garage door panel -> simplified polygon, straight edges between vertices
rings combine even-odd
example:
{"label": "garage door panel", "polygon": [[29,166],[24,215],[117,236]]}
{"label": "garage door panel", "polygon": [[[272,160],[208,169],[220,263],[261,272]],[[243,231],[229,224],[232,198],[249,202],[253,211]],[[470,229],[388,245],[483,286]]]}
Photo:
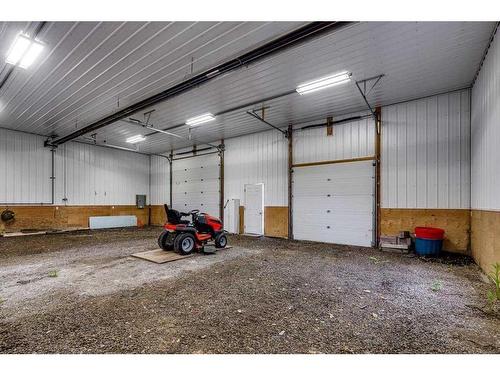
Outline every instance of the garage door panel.
{"label": "garage door panel", "polygon": [[293,218],[294,238],[298,239],[363,246],[370,246],[373,238],[374,167],[371,161],[358,162],[296,168],[293,174]]}
{"label": "garage door panel", "polygon": [[218,201],[218,192],[206,193],[201,194],[200,192],[196,191],[194,192],[179,192],[176,196],[177,199],[184,199],[189,200],[189,201],[198,203],[198,202],[210,204],[211,203],[217,203]]}
{"label": "garage door panel", "polygon": [[327,194],[332,195],[346,195],[369,194],[373,192],[373,180],[371,176],[367,176],[347,178],[340,179],[333,177],[327,180],[325,179],[318,180],[305,178],[299,179],[294,177],[293,183],[301,186],[300,191],[294,191],[294,195],[301,196],[320,195],[327,196]]}
{"label": "garage door panel", "polygon": [[184,212],[197,209],[215,216],[219,216],[219,192],[220,188],[219,171],[219,157],[215,154],[173,161],[173,184],[172,188],[173,200],[172,204],[173,208]]}
{"label": "garage door panel", "polygon": [[219,167],[215,166],[214,168],[195,168],[183,169],[177,170],[173,169],[174,177],[174,181],[178,180],[181,181],[188,179],[205,180],[214,178],[214,176],[219,176]]}
{"label": "garage door panel", "polygon": [[371,231],[360,234],[358,231],[348,227],[342,228],[334,227],[326,228],[318,228],[318,226],[306,226],[295,231],[294,227],[294,237],[308,237],[311,232],[315,232],[314,238],[307,238],[307,240],[330,243],[345,244],[359,246],[369,246],[372,240],[372,233]]}
{"label": "garage door panel", "polygon": [[339,196],[327,198],[323,197],[300,197],[300,199],[295,199],[294,204],[294,210],[310,210],[313,212],[326,212],[327,210],[338,211],[336,210],[347,211],[354,210],[359,211],[372,212],[373,210],[372,206],[373,200],[373,196],[371,195],[349,196]]}
{"label": "garage door panel", "polygon": [[[373,181],[369,180],[367,185],[367,179],[354,179],[349,182],[323,183],[315,183],[315,185],[310,185],[314,181],[311,181],[301,184],[301,190],[295,189],[294,196],[300,196],[304,197],[313,196],[321,196],[326,197],[334,195],[364,195],[373,193]],[[295,180],[294,185],[298,183]]]}
{"label": "garage door panel", "polygon": [[[198,184],[202,183],[204,184],[217,183],[219,182],[219,178],[199,178],[199,176],[195,176],[197,177],[181,178],[174,178],[172,182],[177,185],[180,184]],[[194,170],[192,173],[196,173]]]}
{"label": "garage door panel", "polygon": [[219,182],[214,182],[212,183],[181,183],[173,185],[173,189],[174,193],[182,193],[186,192],[191,193],[198,193],[203,194],[201,193],[218,192],[219,190]]}
{"label": "garage door panel", "polygon": [[352,228],[354,223],[364,226],[371,226],[372,222],[371,212],[363,213],[327,213],[318,216],[318,214],[311,211],[307,212],[301,213],[301,217],[302,221],[297,221],[298,227],[302,227],[304,225],[313,225],[319,224],[327,226],[334,226],[339,228],[344,227]]}
{"label": "garage door panel", "polygon": [[[319,180],[323,179],[334,178],[338,179],[355,177],[366,176],[364,177],[373,176],[372,167],[373,161],[361,161],[359,162],[349,163],[329,164],[316,166],[304,167],[294,169],[293,175],[300,178],[301,176],[308,179],[315,179]],[[355,171],[353,171],[352,166],[354,164],[359,164]],[[360,166],[361,162],[365,165]],[[335,171],[331,169],[335,167]]]}

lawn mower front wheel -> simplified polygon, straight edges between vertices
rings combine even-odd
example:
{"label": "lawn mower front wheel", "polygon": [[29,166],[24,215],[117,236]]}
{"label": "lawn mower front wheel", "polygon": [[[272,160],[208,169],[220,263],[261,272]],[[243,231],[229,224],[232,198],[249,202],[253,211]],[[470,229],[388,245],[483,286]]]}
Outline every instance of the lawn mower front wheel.
{"label": "lawn mower front wheel", "polygon": [[194,236],[192,234],[188,233],[183,233],[176,236],[174,243],[174,250],[178,253],[182,255],[188,255],[192,253],[195,249],[196,245],[196,241]]}
{"label": "lawn mower front wheel", "polygon": [[215,247],[218,248],[225,248],[227,245],[227,238],[225,234],[224,233],[220,233],[215,239]]}

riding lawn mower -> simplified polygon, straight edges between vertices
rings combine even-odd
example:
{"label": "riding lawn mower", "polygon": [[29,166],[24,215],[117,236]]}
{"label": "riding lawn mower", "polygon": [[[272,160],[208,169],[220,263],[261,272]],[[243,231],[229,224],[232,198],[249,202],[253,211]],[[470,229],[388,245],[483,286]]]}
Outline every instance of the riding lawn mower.
{"label": "riding lawn mower", "polygon": [[[227,238],[221,220],[205,213],[202,213],[198,210],[193,210],[187,213],[181,212],[169,208],[166,204],[164,205],[167,217],[167,223],[164,224],[164,229],[158,239],[158,244],[161,249],[168,251],[174,251],[182,255],[186,255],[190,254],[194,251],[204,251],[204,247],[209,241],[213,240],[216,248],[224,248],[227,244]],[[191,216],[191,221],[181,219],[187,216]]]}

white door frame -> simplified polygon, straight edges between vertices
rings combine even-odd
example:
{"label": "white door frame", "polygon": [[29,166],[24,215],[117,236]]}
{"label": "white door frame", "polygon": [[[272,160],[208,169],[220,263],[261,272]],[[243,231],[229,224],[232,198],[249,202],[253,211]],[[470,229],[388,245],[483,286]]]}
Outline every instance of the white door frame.
{"label": "white door frame", "polygon": [[[244,233],[251,234],[264,235],[264,224],[265,226],[264,219],[264,183],[257,183],[253,184],[245,184],[244,187],[245,199],[244,220]],[[247,186],[256,186],[258,185],[262,186],[261,205],[260,210],[261,220],[261,224],[260,233],[251,233],[247,232],[246,227],[247,222],[248,224],[247,217],[247,208],[248,203],[246,198],[247,190]]]}

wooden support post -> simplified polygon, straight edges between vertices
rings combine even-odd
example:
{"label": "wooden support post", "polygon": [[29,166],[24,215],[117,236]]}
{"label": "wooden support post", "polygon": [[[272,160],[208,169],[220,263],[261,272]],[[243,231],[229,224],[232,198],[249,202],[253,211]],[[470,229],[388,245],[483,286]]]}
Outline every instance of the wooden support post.
{"label": "wooden support post", "polygon": [[151,214],[152,210],[151,205],[151,191],[152,193],[151,185],[152,165],[152,160],[151,162],[152,156],[153,155],[149,155],[149,167],[148,186],[148,194],[147,201],[149,202],[148,209],[148,226],[151,226]]}
{"label": "wooden support post", "polygon": [[333,124],[332,126],[333,121],[333,117],[327,117],[327,136],[333,136]]}
{"label": "wooden support post", "polygon": [[173,190],[172,192],[173,184],[173,150],[171,150],[169,158],[169,200],[170,208],[172,208],[173,200]]}
{"label": "wooden support post", "polygon": [[288,239],[293,239],[293,191],[292,187],[293,165],[293,129],[292,124],[289,124],[287,132],[288,144]]}
{"label": "wooden support post", "polygon": [[219,190],[220,198],[220,202],[219,217],[222,222],[224,221],[224,204],[225,206],[224,197],[224,139],[221,139],[221,142],[219,152],[220,161],[219,166],[220,170],[219,175],[220,173],[220,186]]}
{"label": "wooden support post", "polygon": [[381,107],[376,107],[375,112],[376,116],[375,129],[375,169],[375,193],[376,219],[375,232],[376,234],[375,247],[379,247],[381,232],[381,167],[381,129],[382,125],[381,120]]}

